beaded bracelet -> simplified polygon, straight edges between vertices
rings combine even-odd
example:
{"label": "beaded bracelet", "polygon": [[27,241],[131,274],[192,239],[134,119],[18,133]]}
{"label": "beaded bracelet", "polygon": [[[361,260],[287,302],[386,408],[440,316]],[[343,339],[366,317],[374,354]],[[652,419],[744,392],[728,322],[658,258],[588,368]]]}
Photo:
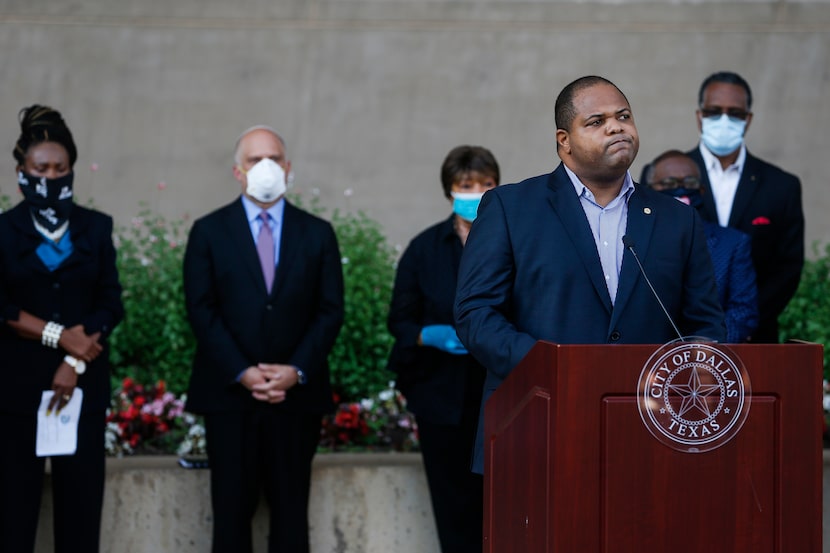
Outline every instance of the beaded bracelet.
{"label": "beaded bracelet", "polygon": [[64,329],[62,325],[49,321],[46,324],[42,332],[41,343],[46,346],[57,350],[59,340]]}

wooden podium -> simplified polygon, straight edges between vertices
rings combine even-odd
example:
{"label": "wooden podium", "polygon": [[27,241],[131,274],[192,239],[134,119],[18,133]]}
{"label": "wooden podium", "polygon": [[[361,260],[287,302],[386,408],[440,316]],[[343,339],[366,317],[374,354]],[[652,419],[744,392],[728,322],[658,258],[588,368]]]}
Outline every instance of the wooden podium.
{"label": "wooden podium", "polygon": [[750,409],[741,431],[717,449],[702,453],[680,452],[658,441],[645,426],[638,409],[637,386],[640,373],[658,345],[558,345],[539,341],[485,405],[484,553],[774,553],[821,553],[822,531],[822,346],[814,344],[758,345],[728,345],[746,367],[751,382]]}

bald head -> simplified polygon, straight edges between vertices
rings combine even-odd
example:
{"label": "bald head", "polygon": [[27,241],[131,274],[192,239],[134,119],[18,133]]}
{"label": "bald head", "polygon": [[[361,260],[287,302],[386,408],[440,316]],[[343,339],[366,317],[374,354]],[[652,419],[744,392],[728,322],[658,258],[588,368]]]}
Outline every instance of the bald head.
{"label": "bald head", "polygon": [[281,166],[286,175],[291,175],[291,164],[287,157],[284,143],[281,137],[272,128],[265,126],[257,126],[249,129],[242,133],[237,141],[235,153],[235,163],[233,169],[234,176],[241,185],[243,194],[263,208],[276,202],[277,200],[268,204],[264,204],[248,193],[248,172],[258,163],[264,159],[269,159]]}
{"label": "bald head", "polygon": [[240,145],[245,137],[253,133],[259,133],[263,132],[271,135],[281,143],[283,152],[286,150],[285,143],[283,139],[275,129],[267,125],[256,125],[251,127],[250,127],[241,133],[236,140],[234,150],[234,160],[237,165],[239,165],[241,161],[240,154]]}

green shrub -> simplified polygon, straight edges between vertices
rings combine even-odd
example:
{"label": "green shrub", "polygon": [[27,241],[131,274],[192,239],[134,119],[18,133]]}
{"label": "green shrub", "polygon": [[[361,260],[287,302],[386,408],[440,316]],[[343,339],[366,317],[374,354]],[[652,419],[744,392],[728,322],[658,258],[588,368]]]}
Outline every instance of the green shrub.
{"label": "green shrub", "polygon": [[354,214],[344,214],[334,211],[331,221],[337,235],[342,258],[345,292],[345,318],[343,326],[329,358],[332,384],[341,401],[354,401],[369,397],[385,389],[392,375],[385,369],[393,340],[386,326],[386,322],[393,286],[395,267],[395,253],[383,233],[379,224],[361,212]]}
{"label": "green shrub", "polygon": [[394,280],[396,254],[378,223],[362,212],[345,214],[335,209],[329,218],[325,208],[320,207],[317,196],[313,196],[307,206],[300,196],[292,195],[289,200],[295,205],[330,221],[336,233],[342,260],[345,293],[344,302],[344,323],[329,358],[332,385],[338,402],[352,402],[371,397],[387,388],[393,374],[385,369],[393,341],[386,324]]}
{"label": "green shrub", "polygon": [[782,342],[791,339],[797,339],[824,344],[824,361],[825,379],[830,375],[830,338],[830,244],[825,245],[823,256],[818,243],[813,244],[814,260],[806,260],[798,289],[779,319],[779,336]]}
{"label": "green shrub", "polygon": [[119,385],[127,376],[142,384],[154,383],[158,380],[165,381],[168,389],[175,394],[182,394],[187,388],[195,346],[195,341],[188,322],[183,298],[182,263],[184,252],[184,220],[169,222],[162,216],[144,209],[127,227],[120,226],[115,229],[114,241],[118,253],[117,264],[123,290],[122,299],[125,310],[125,318],[110,337],[113,382]]}

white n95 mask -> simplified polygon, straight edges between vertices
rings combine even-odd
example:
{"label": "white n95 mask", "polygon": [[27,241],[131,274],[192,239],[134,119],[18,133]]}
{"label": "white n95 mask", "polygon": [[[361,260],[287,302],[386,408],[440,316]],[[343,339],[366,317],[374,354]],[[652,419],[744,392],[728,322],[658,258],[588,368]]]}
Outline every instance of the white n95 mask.
{"label": "white n95 mask", "polygon": [[247,173],[247,194],[253,198],[263,203],[270,203],[280,198],[286,191],[286,173],[280,165],[269,158],[264,158],[255,164]]}

